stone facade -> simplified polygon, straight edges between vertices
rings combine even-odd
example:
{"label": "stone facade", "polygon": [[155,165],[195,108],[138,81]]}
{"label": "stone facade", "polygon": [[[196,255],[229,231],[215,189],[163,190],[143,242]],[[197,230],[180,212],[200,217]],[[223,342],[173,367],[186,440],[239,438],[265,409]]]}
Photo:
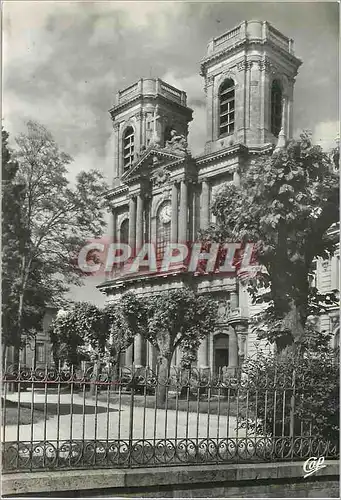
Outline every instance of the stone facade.
{"label": "stone facade", "polygon": [[[47,306],[42,321],[42,326],[41,331],[37,332],[36,336],[26,340],[25,344],[20,351],[20,363],[25,366],[37,368],[45,368],[47,364],[49,366],[53,363],[52,346],[49,331],[49,327],[56,316],[58,309],[52,306]],[[7,356],[6,363],[9,367],[14,361],[14,350],[13,346],[9,346],[7,350]]]}
{"label": "stone facade", "polygon": [[[273,128],[275,95],[273,90],[274,81],[279,89],[277,94],[281,135],[290,138],[293,130],[292,118],[294,81],[301,62],[293,53],[293,42],[266,22],[248,21],[210,41],[206,56],[200,65],[206,96],[207,122],[207,135],[202,154],[194,158],[187,148],[188,123],[192,120],[192,110],[187,107],[186,94],[159,79],[143,79],[118,93],[117,102],[110,111],[113,124],[113,139],[115,146],[113,189],[107,194],[113,208],[109,234],[113,240],[126,242],[138,250],[145,241],[162,246],[162,241],[181,242],[194,241],[199,229],[205,229],[213,219],[210,207],[215,194],[224,183],[237,182],[240,172],[260,153],[272,150],[279,137]],[[156,276],[139,274],[138,276],[110,273],[99,289],[106,294],[108,302],[118,300],[122,293],[130,290],[143,295],[169,289],[189,286],[198,291],[211,294],[220,301],[220,327],[203,341],[198,351],[198,367],[216,370],[224,367],[235,368],[245,355],[253,353],[257,346],[255,338],[247,331],[247,318],[255,312],[247,293],[237,282],[235,277],[203,276],[189,276],[180,270]],[[128,349],[122,362],[126,365],[147,365],[155,367],[156,359],[154,348],[137,337],[134,345]],[[180,360],[180,352],[175,352],[173,361],[176,365]],[[224,92],[226,81],[230,87]]]}

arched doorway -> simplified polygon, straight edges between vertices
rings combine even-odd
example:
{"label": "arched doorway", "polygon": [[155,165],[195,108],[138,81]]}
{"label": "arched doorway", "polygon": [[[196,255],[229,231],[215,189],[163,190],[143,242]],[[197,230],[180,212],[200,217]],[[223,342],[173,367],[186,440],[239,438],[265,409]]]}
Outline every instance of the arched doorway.
{"label": "arched doorway", "polygon": [[229,366],[229,335],[225,333],[219,333],[214,336],[213,343],[213,361],[214,371],[217,373],[222,370],[223,367]]}

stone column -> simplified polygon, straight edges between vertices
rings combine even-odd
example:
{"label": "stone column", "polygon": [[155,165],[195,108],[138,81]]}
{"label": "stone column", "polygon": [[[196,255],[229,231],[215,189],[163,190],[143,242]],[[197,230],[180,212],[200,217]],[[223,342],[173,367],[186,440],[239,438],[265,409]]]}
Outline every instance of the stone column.
{"label": "stone column", "polygon": [[173,183],[172,188],[172,197],[171,201],[172,207],[171,231],[171,242],[175,244],[178,240],[178,188],[176,183]]}
{"label": "stone column", "polygon": [[107,236],[110,241],[110,243],[112,242],[116,242],[117,240],[117,218],[116,214],[114,210],[113,209],[110,213],[108,227]]}
{"label": "stone column", "polygon": [[198,368],[205,369],[209,368],[208,359],[208,343],[209,339],[208,336],[202,340],[198,350]]}
{"label": "stone column", "polygon": [[137,195],[137,206],[136,227],[136,249],[137,253],[141,248],[143,243],[143,199],[141,193]]}
{"label": "stone column", "polygon": [[209,361],[209,365],[212,375],[214,372],[214,335],[212,331],[209,336],[208,342],[209,342],[210,346],[209,353],[210,351]]}
{"label": "stone column", "polygon": [[202,196],[201,217],[201,229],[207,229],[209,225],[210,203],[210,188],[207,179],[203,179],[202,182]]}
{"label": "stone column", "polygon": [[119,146],[120,144],[119,129],[120,127],[118,123],[115,123],[113,129],[114,127],[114,139],[113,137],[114,143],[114,178],[118,178],[121,174],[120,169],[120,150]]}
{"label": "stone column", "polygon": [[134,363],[135,367],[141,367],[142,365],[142,350],[143,340],[141,335],[139,333],[134,339]]}
{"label": "stone column", "polygon": [[295,80],[294,77],[290,82],[288,100],[288,123],[287,138],[290,139],[292,138],[293,132],[293,88]]}
{"label": "stone column", "polygon": [[129,202],[129,244],[132,250],[132,254],[134,255],[135,254],[136,234],[136,198],[132,196],[131,195]]}
{"label": "stone column", "polygon": [[[107,234],[109,242],[109,244],[114,243],[117,241],[117,221],[116,214],[114,210],[112,210],[109,217],[108,229]],[[113,269],[110,270],[105,272],[106,279],[111,279],[113,274]]]}
{"label": "stone column", "polygon": [[147,113],[145,112],[143,112],[142,127],[142,144],[145,148],[146,146],[146,129]]}
{"label": "stone column", "polygon": [[205,87],[206,95],[207,109],[206,114],[207,112],[206,119],[206,139],[208,143],[214,140],[214,132],[213,125],[214,127],[214,122],[217,118],[214,108],[214,90],[213,86],[214,82],[214,78],[215,77],[211,76],[206,77]]}
{"label": "stone column", "polygon": [[196,184],[193,184],[192,197],[192,218],[191,222],[192,230],[192,236],[193,240],[195,240],[197,236],[198,226],[198,221],[200,227],[200,212],[198,215],[197,206],[197,201],[198,197],[197,186]]}
{"label": "stone column", "polygon": [[265,143],[265,73],[260,64],[260,81],[259,79],[260,85],[260,139],[261,143]]}
{"label": "stone column", "polygon": [[282,113],[281,128],[283,129],[286,139],[287,139],[289,134],[288,127],[288,99],[286,95],[283,95],[282,102]]}
{"label": "stone column", "polygon": [[125,358],[125,366],[130,367],[134,364],[133,363],[134,345],[132,344],[126,349]]}
{"label": "stone column", "polygon": [[148,347],[148,366],[153,370],[155,370],[156,364],[156,355],[154,346],[148,341],[147,345]]}
{"label": "stone column", "polygon": [[229,368],[234,368],[238,367],[238,344],[237,335],[232,327],[230,327],[229,332]]}
{"label": "stone column", "polygon": [[187,226],[188,222],[187,218],[188,198],[188,194],[187,185],[185,181],[186,180],[182,180],[180,186],[180,202],[179,225],[179,238],[178,238],[180,243],[185,243],[187,240]]}
{"label": "stone column", "polygon": [[230,293],[230,307],[231,311],[239,307],[239,301],[238,292],[236,291],[234,291]]}

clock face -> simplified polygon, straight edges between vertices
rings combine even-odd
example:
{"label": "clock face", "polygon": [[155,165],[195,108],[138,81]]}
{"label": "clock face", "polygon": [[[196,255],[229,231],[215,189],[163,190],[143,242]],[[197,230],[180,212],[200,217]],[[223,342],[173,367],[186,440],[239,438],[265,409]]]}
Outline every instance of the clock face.
{"label": "clock face", "polygon": [[171,205],[165,205],[161,210],[159,216],[160,221],[164,224],[166,224],[170,222],[171,220],[172,211],[171,209]]}

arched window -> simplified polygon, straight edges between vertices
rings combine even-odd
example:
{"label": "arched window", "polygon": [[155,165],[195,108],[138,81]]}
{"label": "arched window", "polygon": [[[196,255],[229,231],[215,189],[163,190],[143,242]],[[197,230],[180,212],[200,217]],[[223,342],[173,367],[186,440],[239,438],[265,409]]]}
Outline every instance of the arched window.
{"label": "arched window", "polygon": [[125,219],[122,223],[120,227],[120,243],[123,243],[128,244],[129,232],[129,219]]}
{"label": "arched window", "polygon": [[123,162],[124,170],[126,170],[130,168],[134,160],[134,129],[130,126],[125,130],[123,138]]}
{"label": "arched window", "polygon": [[219,95],[219,136],[231,134],[234,132],[235,118],[235,85],[233,79],[226,79],[220,88]]}
{"label": "arched window", "polygon": [[277,138],[281,129],[282,119],[282,90],[281,83],[277,80],[273,80],[271,88],[271,133]]}

